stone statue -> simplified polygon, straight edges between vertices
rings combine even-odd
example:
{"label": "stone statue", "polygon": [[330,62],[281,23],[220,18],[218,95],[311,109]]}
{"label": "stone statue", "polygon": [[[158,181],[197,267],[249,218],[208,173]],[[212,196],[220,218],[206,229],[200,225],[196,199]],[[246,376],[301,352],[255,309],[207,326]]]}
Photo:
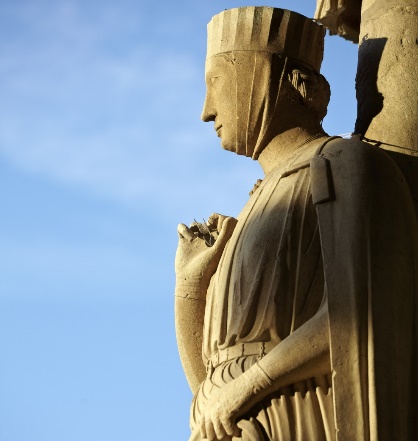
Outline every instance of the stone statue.
{"label": "stone statue", "polygon": [[314,18],[329,29],[331,35],[339,35],[358,44],[359,38],[361,15],[361,8],[362,0],[316,0],[316,8]]}
{"label": "stone statue", "polygon": [[191,410],[191,440],[297,441],[411,441],[418,438],[413,406],[418,395],[417,369],[418,321],[418,228],[409,189],[398,167],[385,152],[358,139],[345,140],[327,135],[321,126],[330,95],[328,83],[319,73],[323,52],[324,28],[299,14],[271,7],[245,7],[223,11],[209,22],[206,73],[207,92],[202,117],[205,122],[213,121],[223,149],[258,160],[266,176],[256,185],[238,219],[215,213],[205,222],[178,226],[179,242],[176,258],[176,331],[181,360],[194,397]]}

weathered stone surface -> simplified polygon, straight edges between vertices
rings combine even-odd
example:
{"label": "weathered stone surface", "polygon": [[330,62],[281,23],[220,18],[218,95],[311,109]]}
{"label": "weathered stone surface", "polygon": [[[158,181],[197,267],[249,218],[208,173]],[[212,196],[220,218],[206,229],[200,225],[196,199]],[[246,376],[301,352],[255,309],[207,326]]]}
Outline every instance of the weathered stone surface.
{"label": "weathered stone surface", "polygon": [[358,71],[356,85],[358,104],[358,114],[355,131],[371,139],[383,142],[382,147],[408,154],[408,149],[418,151],[418,37],[418,2],[414,0],[364,0],[362,7],[362,21],[360,38]]}
{"label": "weathered stone surface", "polygon": [[191,412],[191,441],[205,440],[282,441],[412,441],[418,438],[418,427],[414,416],[418,394],[418,227],[411,194],[404,176],[386,152],[355,137],[347,141],[325,134],[321,126],[329,98],[329,85],[319,73],[324,34],[322,28],[299,14],[268,7],[245,7],[222,12],[208,25],[208,57],[206,61],[206,97],[201,119],[213,123],[223,149],[258,160],[266,176],[258,183],[237,219],[215,213],[204,224],[178,225],[179,242],[176,258],[176,329],[180,356],[194,397]]}
{"label": "weathered stone surface", "polygon": [[359,38],[361,15],[361,6],[362,0],[317,0],[317,4],[314,17],[317,20],[329,29],[331,35],[339,35],[358,44]]}

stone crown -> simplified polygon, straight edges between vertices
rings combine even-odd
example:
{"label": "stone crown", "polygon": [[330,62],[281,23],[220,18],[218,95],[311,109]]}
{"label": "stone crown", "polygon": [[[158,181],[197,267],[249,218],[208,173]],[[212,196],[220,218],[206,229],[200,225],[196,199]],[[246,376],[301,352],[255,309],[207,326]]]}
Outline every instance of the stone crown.
{"label": "stone crown", "polygon": [[282,55],[298,61],[319,72],[323,56],[325,30],[322,26],[298,13],[273,7],[241,7],[226,10],[214,16],[208,25],[208,37],[207,58],[230,51],[258,51]]}

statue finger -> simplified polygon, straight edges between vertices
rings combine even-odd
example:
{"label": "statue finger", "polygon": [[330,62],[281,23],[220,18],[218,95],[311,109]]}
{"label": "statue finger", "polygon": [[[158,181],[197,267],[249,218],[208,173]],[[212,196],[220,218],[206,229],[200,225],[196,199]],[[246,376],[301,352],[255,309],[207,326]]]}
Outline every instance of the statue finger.
{"label": "statue finger", "polygon": [[224,427],[219,418],[214,418],[212,423],[216,437],[215,439],[220,440],[222,440],[228,435]]}
{"label": "statue finger", "polygon": [[208,219],[207,224],[214,229],[216,229],[219,231],[220,228],[219,223],[220,222],[219,219],[224,217],[226,217],[218,213],[213,213]]}
{"label": "statue finger", "polygon": [[217,228],[219,214],[218,213],[214,213],[210,215],[207,221],[208,226],[213,226],[211,227]]}
{"label": "statue finger", "polygon": [[226,243],[232,235],[233,232],[238,221],[235,218],[231,217],[227,217],[223,223],[222,228],[219,233],[219,235],[215,243],[214,248],[218,248],[223,249]]}
{"label": "statue finger", "polygon": [[211,419],[206,419],[205,422],[205,431],[206,437],[208,441],[214,441],[218,439],[212,423]]}
{"label": "statue finger", "polygon": [[226,418],[222,421],[226,434],[232,437],[236,436],[236,437],[240,436],[241,432],[240,430],[234,422],[229,418]]}
{"label": "statue finger", "polygon": [[229,217],[218,213],[213,213],[209,218],[207,222],[208,226],[209,226],[215,229],[219,232],[221,231],[223,223]]}
{"label": "statue finger", "polygon": [[195,238],[196,240],[196,235],[191,231],[189,227],[188,227],[184,224],[179,224],[177,229],[178,235],[180,239],[185,239],[190,242],[192,242]]}
{"label": "statue finger", "polygon": [[225,216],[220,214],[218,218],[218,223],[217,228],[218,232],[221,232],[223,225],[227,218],[228,220],[228,216]]}
{"label": "statue finger", "polygon": [[206,430],[206,423],[204,415],[203,414],[201,420],[200,425],[201,423],[200,430],[201,437],[204,441],[205,440],[207,439]]}

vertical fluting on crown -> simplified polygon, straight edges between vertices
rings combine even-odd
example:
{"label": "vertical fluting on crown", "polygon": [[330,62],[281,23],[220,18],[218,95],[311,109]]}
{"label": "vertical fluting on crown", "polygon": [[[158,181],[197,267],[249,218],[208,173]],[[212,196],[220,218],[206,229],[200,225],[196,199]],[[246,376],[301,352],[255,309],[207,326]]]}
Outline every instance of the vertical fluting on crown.
{"label": "vertical fluting on crown", "polygon": [[226,10],[214,16],[208,25],[208,35],[207,58],[226,52],[235,51],[260,51],[282,55],[300,61],[319,72],[323,56],[324,28],[306,17],[292,11],[269,7],[256,7],[252,6]]}

